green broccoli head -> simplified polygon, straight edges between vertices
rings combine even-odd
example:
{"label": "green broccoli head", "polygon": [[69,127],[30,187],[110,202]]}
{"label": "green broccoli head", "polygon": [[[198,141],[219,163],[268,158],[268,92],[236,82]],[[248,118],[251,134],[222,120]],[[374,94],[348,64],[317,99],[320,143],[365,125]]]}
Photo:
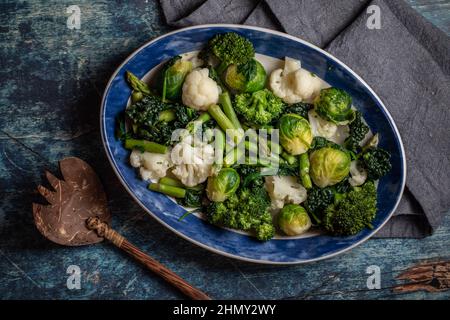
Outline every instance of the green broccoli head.
{"label": "green broccoli head", "polygon": [[275,229],[272,223],[264,223],[259,225],[256,228],[256,236],[258,240],[265,241],[269,240],[274,237]]}
{"label": "green broccoli head", "polygon": [[345,141],[344,145],[347,149],[356,153],[358,152],[360,148],[359,143],[364,139],[365,135],[369,132],[369,128],[363,121],[361,112],[357,111],[355,113],[355,120],[349,124],[350,131],[350,135]]}
{"label": "green broccoli head", "polygon": [[252,93],[243,93],[235,96],[235,111],[244,118],[247,123],[258,126],[266,125],[277,119],[283,111],[285,106],[281,99],[275,96],[272,92],[267,89],[263,89]]}
{"label": "green broccoli head", "polygon": [[206,216],[209,221],[214,224],[241,230],[251,230],[255,232],[256,236],[259,240],[266,241],[273,237],[274,232],[274,228],[272,224],[272,218],[268,210],[270,203],[267,193],[263,186],[254,186],[250,188],[243,187],[223,202],[211,202],[206,209]]}
{"label": "green broccoli head", "polygon": [[353,235],[358,233],[367,227],[372,228],[371,224],[376,215],[377,196],[375,186],[373,181],[369,181],[360,187],[355,187],[350,191],[340,197],[338,201],[330,205],[325,209],[323,221],[323,225],[326,230],[333,235],[344,236],[349,235]]}
{"label": "green broccoli head", "polygon": [[368,175],[368,179],[375,180],[379,179],[385,175],[390,171],[392,166],[390,162],[390,153],[383,149],[375,147],[370,147],[363,153],[361,159],[364,166],[367,171]]}
{"label": "green broccoli head", "polygon": [[211,54],[217,58],[220,62],[220,64],[217,69],[220,76],[227,67],[232,64],[240,64],[245,63],[254,57],[255,51],[252,43],[244,37],[234,32],[228,32],[230,33],[218,34],[216,35],[209,40],[205,51],[202,55],[203,57]]}

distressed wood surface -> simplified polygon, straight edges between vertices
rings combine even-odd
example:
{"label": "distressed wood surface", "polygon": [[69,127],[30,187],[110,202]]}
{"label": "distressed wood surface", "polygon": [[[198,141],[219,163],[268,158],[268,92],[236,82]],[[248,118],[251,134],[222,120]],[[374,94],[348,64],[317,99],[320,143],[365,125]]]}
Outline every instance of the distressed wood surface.
{"label": "distressed wood surface", "polygon": [[[105,187],[113,215],[113,227],[135,244],[200,289],[217,299],[259,299],[449,299],[448,280],[448,262],[450,258],[450,216],[446,216],[442,226],[433,236],[422,240],[410,239],[378,239],[370,240],[347,253],[332,259],[306,265],[282,267],[256,265],[229,259],[210,253],[179,238],[144,213],[127,194],[116,178],[106,159],[100,139],[98,114],[102,91],[112,72],[130,52],[152,38],[168,31],[155,1],[79,1],[1,1],[0,9],[0,196],[0,299],[174,299],[183,297],[175,290],[108,243],[76,248],[58,246],[44,239],[33,225],[31,203],[40,200],[35,187],[42,182],[45,169],[56,172],[58,159],[68,156],[77,156],[91,164],[99,174]],[[441,29],[450,35],[450,2],[446,0],[408,0],[413,7]],[[80,31],[66,28],[66,7],[75,4],[80,5],[82,22]],[[66,285],[68,277],[66,270],[71,265],[78,265],[81,271],[81,290],[69,290]],[[367,267],[377,265],[381,272],[381,289],[369,290]]]}

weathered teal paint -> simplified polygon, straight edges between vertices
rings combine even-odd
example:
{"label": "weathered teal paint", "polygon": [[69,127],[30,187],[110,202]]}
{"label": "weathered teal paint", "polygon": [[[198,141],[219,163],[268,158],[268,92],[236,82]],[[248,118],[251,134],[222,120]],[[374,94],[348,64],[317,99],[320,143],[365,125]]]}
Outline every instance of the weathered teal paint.
{"label": "weathered teal paint", "polygon": [[[44,239],[33,226],[31,203],[40,199],[34,188],[42,181],[45,168],[57,172],[57,160],[67,156],[77,156],[89,162],[98,172],[105,186],[114,218],[113,227],[144,250],[216,299],[244,298],[293,299],[357,299],[450,298],[450,291],[432,294],[428,293],[394,294],[391,289],[396,283],[395,276],[408,267],[424,260],[450,259],[450,218],[448,214],[442,226],[432,237],[421,240],[408,239],[372,240],[341,256],[312,264],[286,267],[262,266],[235,261],[207,252],[174,235],[144,213],[130,198],[115,177],[105,157],[99,135],[98,114],[102,91],[112,72],[129,53],[148,40],[169,30],[164,24],[157,2],[141,0],[132,2],[82,0],[77,2],[81,10],[81,30],[69,30],[66,26],[66,8],[74,1],[3,1],[0,5],[0,221],[0,299],[34,298],[69,299],[168,299],[183,298],[176,291],[107,243],[89,247],[68,248],[55,245]],[[434,0],[409,0],[412,6],[450,35],[450,2]],[[81,290],[68,290],[66,268],[73,264],[80,266],[82,273]],[[378,265],[381,269],[381,290],[368,290],[366,268],[371,265]]]}

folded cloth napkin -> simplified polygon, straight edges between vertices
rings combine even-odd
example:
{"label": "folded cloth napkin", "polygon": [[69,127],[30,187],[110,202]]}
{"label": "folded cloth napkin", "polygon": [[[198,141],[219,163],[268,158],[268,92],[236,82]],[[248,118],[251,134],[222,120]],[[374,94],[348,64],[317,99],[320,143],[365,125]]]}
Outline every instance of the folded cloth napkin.
{"label": "folded cloth napkin", "polygon": [[[450,40],[448,36],[428,22],[403,1],[373,0],[260,0],[195,0],[191,1],[175,0],[162,0],[161,5],[168,24],[177,27],[208,23],[229,23],[254,25],[283,31],[308,41],[330,52],[360,74],[378,94],[392,115],[401,133],[406,151],[407,163],[407,178],[405,191],[399,206],[391,220],[377,233],[376,237],[423,237],[431,234],[438,226],[450,207]],[[373,5],[379,6],[381,29],[368,29],[367,22],[372,13]]]}

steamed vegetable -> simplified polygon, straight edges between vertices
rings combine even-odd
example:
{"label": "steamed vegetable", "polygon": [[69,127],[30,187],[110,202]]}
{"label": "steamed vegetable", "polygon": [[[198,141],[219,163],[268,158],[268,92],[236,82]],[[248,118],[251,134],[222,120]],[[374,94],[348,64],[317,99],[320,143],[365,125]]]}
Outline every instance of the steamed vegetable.
{"label": "steamed vegetable", "polygon": [[334,142],[330,141],[323,137],[320,137],[316,136],[315,138],[314,136],[312,143],[311,142],[310,152],[316,150],[326,147],[328,147],[336,149],[344,152],[348,152],[344,147]]}
{"label": "steamed vegetable", "polygon": [[255,53],[253,45],[248,39],[234,32],[228,32],[230,33],[218,34],[216,35],[209,40],[206,47],[200,56],[204,59],[209,60],[210,58],[219,60],[219,65],[216,69],[220,76],[230,64],[242,64],[247,62],[254,57]]}
{"label": "steamed vegetable", "polygon": [[213,145],[208,143],[205,141],[201,141],[195,140],[195,136],[189,135],[182,139],[182,141],[176,144],[171,151],[171,159],[174,165],[172,172],[186,187],[193,187],[206,181],[209,176],[214,172],[213,168],[214,158],[214,150]]}
{"label": "steamed vegetable", "polygon": [[153,183],[149,184],[148,189],[157,192],[165,194],[173,197],[177,199],[177,203],[184,206],[194,208],[201,207],[204,194],[204,189],[201,185],[197,187],[189,188],[184,187],[183,185],[173,183],[179,181],[166,177],[161,179],[159,183]]}
{"label": "steamed vegetable", "polygon": [[229,119],[218,105],[213,104],[208,108],[208,112],[215,120],[221,129],[232,138],[235,143],[239,142],[243,134],[242,130],[236,130],[240,128],[239,127],[235,127],[232,121]]}
{"label": "steamed vegetable", "polygon": [[339,124],[343,125],[352,122],[355,118],[355,111],[351,108],[352,104],[352,100],[351,96],[342,89],[335,88],[328,88],[320,90],[320,94],[314,101],[315,111],[322,117],[326,120]]}
{"label": "steamed vegetable", "polygon": [[345,141],[344,145],[347,149],[356,153],[360,150],[360,142],[364,139],[365,135],[369,132],[369,128],[363,121],[361,112],[357,111],[355,113],[355,120],[349,124],[350,135]]}
{"label": "steamed vegetable", "polygon": [[259,126],[268,124],[277,119],[284,109],[284,103],[270,91],[265,89],[250,93],[244,93],[236,95],[235,100],[235,111],[249,124]]}
{"label": "steamed vegetable", "polygon": [[299,168],[300,172],[300,176],[302,184],[306,189],[308,189],[312,188],[312,184],[309,172],[310,172],[310,164],[309,157],[307,153],[304,153],[300,155]]}
{"label": "steamed vegetable", "polygon": [[214,224],[241,230],[250,230],[254,232],[258,240],[265,241],[270,240],[274,235],[275,230],[272,221],[272,217],[268,210],[270,203],[267,193],[263,186],[258,184],[248,187],[243,187],[238,189],[238,191],[223,202],[211,202],[206,210],[206,216],[208,221]]}
{"label": "steamed vegetable", "polygon": [[179,99],[181,95],[181,90],[186,76],[192,69],[192,64],[190,61],[184,60],[179,56],[175,56],[165,63],[159,75],[157,83],[158,90],[161,96],[163,101]]}
{"label": "steamed vegetable", "polygon": [[232,105],[230,94],[226,91],[219,95],[219,102],[222,107],[223,111],[228,118],[236,129],[242,128],[239,120],[236,114]]}
{"label": "steamed vegetable", "polygon": [[170,158],[170,153],[157,153],[145,151],[143,153],[141,150],[134,148],[130,155],[130,164],[134,167],[139,169],[139,173],[142,179],[142,180],[146,181],[152,179],[157,179],[161,178],[165,176],[168,170],[172,165]]}
{"label": "steamed vegetable", "polygon": [[248,62],[240,64],[233,64],[228,67],[225,74],[225,82],[228,87],[239,92],[254,92],[263,89],[265,85],[266,77],[266,73],[264,68],[261,63],[254,59],[250,59]]}
{"label": "steamed vegetable", "polygon": [[353,235],[360,232],[367,227],[372,229],[372,222],[376,215],[377,198],[375,184],[371,181],[369,181],[360,187],[355,187],[347,193],[341,196],[340,200],[326,208],[323,220],[323,225],[327,231],[333,235],[345,236],[346,235]]}
{"label": "steamed vegetable", "polygon": [[367,175],[368,179],[373,180],[377,180],[387,174],[391,169],[390,157],[390,153],[381,148],[369,147],[362,155],[361,160],[364,166],[367,171]]}
{"label": "steamed vegetable", "polygon": [[302,206],[294,204],[289,204],[284,206],[278,216],[278,224],[281,230],[286,234],[290,236],[294,236],[299,235],[305,232],[310,228],[312,224],[310,219],[306,211]]}
{"label": "steamed vegetable", "polygon": [[183,84],[182,91],[182,100],[185,105],[193,108],[197,110],[206,111],[211,104],[215,104],[218,102],[220,90],[219,87],[215,81],[209,77],[209,70],[206,68],[202,68],[204,69],[194,70],[188,74]]}
{"label": "steamed vegetable", "polygon": [[320,188],[313,186],[314,187],[308,190],[307,200],[305,201],[304,205],[308,212],[314,219],[316,223],[320,223],[323,216],[323,212],[328,206],[334,202],[334,195],[335,193],[333,189],[329,187],[327,188]]}
{"label": "steamed vegetable", "polygon": [[133,132],[130,132],[135,138],[148,140],[154,142],[168,146],[172,143],[172,132],[176,129],[185,127],[189,122],[197,117],[198,113],[194,110],[177,103],[163,103],[160,98],[152,95],[147,95],[141,100],[128,107],[125,112],[128,118],[132,122]]}
{"label": "steamed vegetable", "polygon": [[287,57],[285,59],[285,64],[283,69],[277,69],[272,72],[270,78],[270,87],[276,96],[280,97],[285,102],[289,104],[312,100],[319,92],[322,85],[322,80],[310,72],[301,68],[300,61]]}
{"label": "steamed vegetable", "polygon": [[240,181],[240,177],[236,170],[232,168],[225,168],[221,170],[220,169],[219,173],[208,178],[207,188],[206,190],[208,198],[212,201],[217,202],[223,202],[233,194],[234,194],[239,186]]}
{"label": "steamed vegetable", "polygon": [[163,145],[153,142],[145,140],[141,140],[133,139],[129,138],[131,139],[126,139],[124,144],[125,148],[130,150],[134,149],[138,149],[144,152],[144,151],[154,153],[159,153],[163,154],[167,152],[167,147]]}
{"label": "steamed vegetable", "polygon": [[146,83],[139,79],[139,78],[129,71],[126,71],[126,77],[127,81],[133,90],[134,97],[134,101],[132,102],[136,102],[142,99],[143,95],[150,95],[151,91]]}
{"label": "steamed vegetable", "polygon": [[287,107],[287,111],[290,113],[298,114],[299,115],[306,119],[308,119],[308,112],[314,108],[314,105],[309,103],[300,102],[298,103],[292,104]]}
{"label": "steamed vegetable", "polygon": [[310,175],[315,185],[322,188],[333,185],[338,183],[348,176],[350,169],[351,160],[349,154],[343,151],[329,147],[325,147],[312,152],[310,156]]}
{"label": "steamed vegetable", "polygon": [[277,209],[283,208],[284,204],[299,204],[306,200],[307,196],[307,192],[305,188],[299,183],[296,177],[290,176],[269,176],[265,178],[265,185],[271,199],[272,208]]}
{"label": "steamed vegetable", "polygon": [[307,120],[299,115],[293,114],[285,114],[280,118],[278,126],[279,128],[280,143],[290,154],[294,155],[298,155],[304,153],[309,149],[312,142],[313,138],[310,126]]}

